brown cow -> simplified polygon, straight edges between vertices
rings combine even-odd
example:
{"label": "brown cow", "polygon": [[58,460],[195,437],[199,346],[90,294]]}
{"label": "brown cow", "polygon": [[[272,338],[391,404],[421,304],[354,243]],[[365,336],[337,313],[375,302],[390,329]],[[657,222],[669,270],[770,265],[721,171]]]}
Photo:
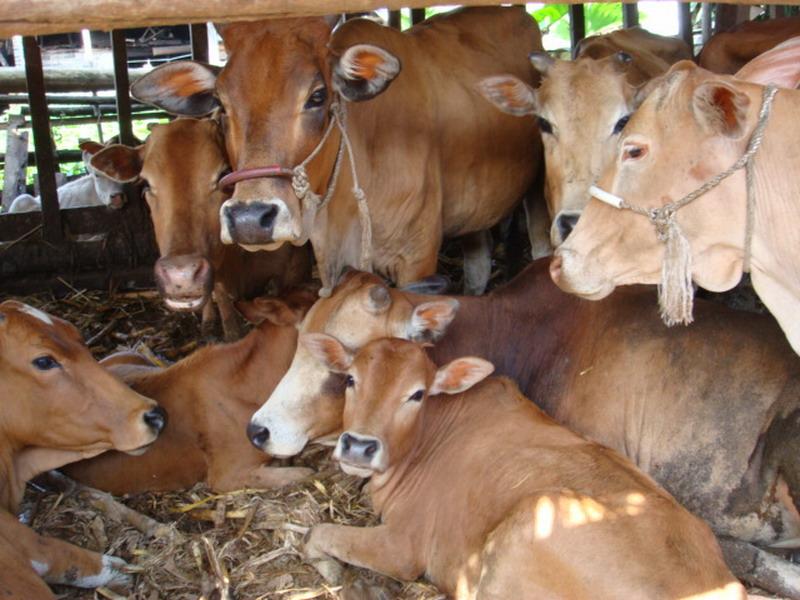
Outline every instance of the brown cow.
{"label": "brown cow", "polygon": [[252,302],[237,304],[250,319],[261,323],[238,343],[205,347],[166,369],[142,368],[139,356],[113,355],[101,363],[118,373],[137,391],[157,400],[170,413],[171,423],[147,454],[137,457],[111,452],[69,466],[63,470],[71,477],[88,485],[117,495],[147,491],[168,491],[186,488],[204,480],[215,491],[223,492],[244,488],[271,488],[300,480],[311,473],[310,469],[267,467],[268,458],[250,444],[244,431],[250,417],[287,369],[294,353],[297,337],[296,325],[314,301],[315,292],[298,290],[287,295],[284,300],[259,298]]}
{"label": "brown cow", "polygon": [[40,536],[19,522],[15,516],[28,480],[48,470],[113,449],[125,452],[141,452],[154,442],[165,423],[165,412],[151,400],[133,391],[95,362],[73,325],[14,300],[0,303],[0,438],[0,502],[0,597],[22,600],[55,599],[54,595],[43,581],[92,588],[100,586],[127,584],[129,577],[122,571],[126,564],[119,559],[89,551],[55,539]]}
{"label": "brown cow", "polygon": [[[764,122],[763,140],[753,161],[754,180],[752,198],[748,199],[745,169],[741,169],[664,220],[659,234],[648,216],[610,206],[598,199],[642,210],[674,211],[672,203],[681,201],[739,161],[753,138],[765,97],[764,88],[727,76],[715,75],[686,61],[673,66],[637,110],[619,141],[616,158],[604,173],[573,233],[557,251],[552,266],[553,279],[563,289],[590,299],[604,298],[618,285],[662,282],[661,304],[667,323],[691,321],[692,280],[709,291],[725,291],[738,284],[749,253],[753,288],[780,324],[795,351],[800,353],[800,241],[794,224],[800,219],[800,183],[793,171],[800,166],[800,91],[779,89]],[[753,217],[748,227],[748,203],[752,203]]]}
{"label": "brown cow", "polygon": [[740,79],[762,85],[772,84],[789,89],[794,89],[800,86],[800,36],[796,36],[755,57],[736,72],[735,76]]}
{"label": "brown cow", "polygon": [[698,64],[702,67],[716,73],[733,74],[740,70],[746,63],[784,41],[800,34],[800,16],[790,17],[757,21],[747,21],[737,25],[727,31],[718,33],[711,38],[705,45],[698,58]]}
{"label": "brown cow", "polygon": [[691,56],[691,50],[682,40],[655,35],[637,27],[591,37],[581,42],[577,59],[572,61],[555,60],[545,53],[535,53],[530,58],[542,77],[542,84],[535,90],[508,74],[487,78],[479,85],[487,99],[503,111],[516,116],[533,115],[537,118],[544,145],[546,175],[545,196],[552,223],[550,238],[553,247],[557,247],[570,232],[587,201],[586,191],[615,157],[615,143],[634,109],[638,88],[654,77],[667,71],[672,63]]}
{"label": "brown cow", "polygon": [[[234,173],[235,192],[222,211],[222,240],[252,248],[269,248],[311,240],[326,294],[344,266],[351,265],[376,270],[401,285],[434,273],[442,237],[469,235],[482,242],[467,257],[466,279],[469,293],[481,293],[489,277],[490,261],[484,231],[508,214],[536,177],[541,150],[534,122],[521,123],[492,109],[481,100],[474,86],[481,78],[500,70],[532,84],[536,78],[526,58],[530,52],[542,49],[539,28],[523,8],[467,8],[433,18],[403,33],[367,19],[351,19],[332,32],[330,19],[278,19],[224,26],[222,32],[230,58],[219,76],[200,63],[174,62],[154,70],[132,85],[133,96],[176,113],[198,115],[212,111],[218,98],[227,116],[226,142]],[[295,185],[290,184],[292,169],[318,152],[307,166],[309,185],[323,200],[302,194],[304,178],[294,172]],[[353,154],[332,117],[341,109]],[[354,197],[354,170],[367,199],[363,204]]]}
{"label": "brown cow", "polygon": [[[800,363],[769,316],[737,312],[715,303],[697,302],[698,321],[688,328],[665,328],[658,317],[651,289],[626,287],[602,302],[586,302],[562,293],[548,279],[548,261],[537,261],[507,285],[481,298],[438,299],[388,288],[379,278],[365,273],[349,275],[329,299],[318,300],[301,323],[301,333],[328,333],[355,351],[374,339],[390,336],[429,341],[446,334],[430,352],[438,364],[469,353],[492,361],[499,373],[518,381],[524,394],[560,423],[627,456],[694,513],[706,520],[724,543],[726,554],[745,552],[750,560],[735,573],[793,598],[800,598],[800,568],[756,547],[781,540],[795,543],[800,530],[797,500],[800,496]],[[271,454],[286,456],[298,453],[308,441],[341,430],[345,379],[321,367],[301,344],[289,369],[263,407],[254,415],[250,432],[254,442]]]}
{"label": "brown cow", "polygon": [[746,592],[726,567],[712,531],[618,453],[579,436],[557,424],[523,396],[508,378],[483,379],[494,369],[491,363],[475,357],[458,358],[437,369],[421,345],[395,338],[374,340],[354,355],[331,336],[308,333],[300,340],[327,369],[345,376],[347,391],[342,432],[333,455],[346,473],[369,478],[368,491],[382,524],[374,528],[326,524],[312,528],[305,551],[311,559],[335,558],[400,579],[414,580],[423,574],[447,594],[463,599],[604,598],[746,598]]}
{"label": "brown cow", "polygon": [[149,205],[161,257],[155,264],[155,280],[166,305],[170,310],[183,311],[203,310],[203,333],[208,336],[213,332],[216,315],[211,295],[218,306],[226,340],[240,338],[240,330],[232,302],[240,298],[251,298],[263,292],[271,281],[278,289],[300,283],[310,278],[310,256],[307,248],[288,246],[272,252],[248,252],[238,247],[223,245],[220,240],[219,208],[229,196],[219,189],[217,183],[221,175],[228,170],[221,131],[216,120],[179,119],[170,123],[154,125],[144,145],[133,148],[113,144],[92,157],[92,166],[116,181],[146,180],[145,197]]}

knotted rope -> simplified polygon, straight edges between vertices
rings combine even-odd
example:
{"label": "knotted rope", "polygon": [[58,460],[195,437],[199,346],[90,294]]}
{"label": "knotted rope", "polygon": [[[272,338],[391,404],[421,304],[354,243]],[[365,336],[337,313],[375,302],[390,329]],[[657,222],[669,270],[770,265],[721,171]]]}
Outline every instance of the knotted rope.
{"label": "knotted rope", "polygon": [[730,168],[710,179],[700,187],[676,201],[656,208],[640,207],[594,186],[590,190],[594,197],[619,209],[627,209],[648,218],[655,228],[658,239],[665,244],[665,249],[658,292],[662,320],[669,326],[681,323],[688,324],[693,321],[692,255],[689,242],[675,218],[677,211],[691,203],[718,185],[741,168],[746,168],[746,219],[744,247],[743,272],[750,272],[751,249],[755,215],[754,160],[763,140],[772,105],[777,89],[771,85],[764,88],[759,116],[745,152]]}
{"label": "knotted rope", "polygon": [[[372,232],[370,215],[365,193],[359,183],[355,163],[354,153],[350,139],[346,129],[344,108],[337,100],[330,105],[331,121],[318,145],[314,149],[302,162],[292,169],[292,178],[291,183],[294,193],[303,204],[303,210],[316,212],[326,206],[334,194],[341,169],[342,158],[346,149],[350,164],[353,183],[352,191],[357,203],[361,231],[360,270],[372,271]],[[315,193],[311,188],[306,168],[309,163],[317,156],[328,139],[335,126],[339,128],[341,137],[330,181],[324,196]]]}

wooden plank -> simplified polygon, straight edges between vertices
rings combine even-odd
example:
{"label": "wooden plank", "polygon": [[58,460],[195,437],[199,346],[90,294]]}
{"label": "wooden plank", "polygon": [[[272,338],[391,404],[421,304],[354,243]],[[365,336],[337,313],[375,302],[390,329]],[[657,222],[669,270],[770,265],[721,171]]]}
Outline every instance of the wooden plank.
{"label": "wooden plank", "polygon": [[198,23],[190,25],[190,33],[192,49],[192,56],[193,60],[209,63],[209,45],[207,24],[203,23]]}
{"label": "wooden plank", "polygon": [[569,7],[570,28],[571,42],[571,51],[574,56],[575,49],[580,41],[585,38],[585,17],[583,4],[574,4]]}
{"label": "wooden plank", "polygon": [[424,21],[426,17],[425,8],[411,8],[411,20],[413,26]]}
{"label": "wooden plank", "polygon": [[389,18],[388,25],[396,29],[400,30],[402,21],[401,14],[401,10],[390,10],[389,13]]}
{"label": "wooden plank", "polygon": [[128,145],[134,145],[134,138],[132,130],[131,103],[129,92],[130,83],[128,74],[127,51],[124,30],[114,30],[111,34],[113,62],[114,66],[117,118],[119,129],[119,139],[121,144]]}
{"label": "wooden plank", "polygon": [[28,162],[28,132],[16,130],[25,120],[15,115],[9,117],[7,132],[7,144],[5,156],[3,156],[4,166],[4,185],[2,195],[2,208],[4,212],[8,210],[14,199],[26,191],[26,169]]}
{"label": "wooden plank", "polygon": [[691,6],[689,2],[679,4],[679,37],[681,37],[689,47],[694,55],[694,46],[692,22]]}
{"label": "wooden plank", "polygon": [[53,244],[61,243],[63,239],[55,176],[57,168],[46,102],[44,78],[40,49],[34,37],[25,37],[23,41],[29,100],[37,166],[37,174],[41,191],[42,209],[41,215],[44,239]]}
{"label": "wooden plank", "polygon": [[[0,38],[7,38],[13,35],[27,35],[78,31],[82,29],[107,30],[158,25],[173,25],[224,20],[228,22],[272,17],[325,15],[330,13],[332,4],[330,0],[236,0],[139,0],[135,2],[127,0],[3,0],[0,4]],[[431,0],[336,0],[335,7],[337,12],[354,12],[369,11],[384,7],[393,10],[405,7],[422,8]],[[499,0],[462,0],[461,5],[500,4]],[[751,5],[760,4],[759,0],[731,0],[736,4]]]}
{"label": "wooden plank", "polygon": [[141,267],[96,271],[84,271],[73,273],[64,273],[60,275],[44,274],[27,274],[16,277],[10,277],[2,279],[2,290],[5,295],[23,296],[42,291],[52,292],[56,296],[73,293],[73,289],[106,290],[112,289],[122,291],[127,290],[150,289],[155,287],[152,266],[139,266]]}
{"label": "wooden plank", "polygon": [[[88,92],[114,89],[114,71],[107,69],[48,69],[44,75],[46,89],[51,92]],[[20,67],[0,68],[0,94],[25,93],[27,89],[26,84],[25,69]],[[146,69],[136,69],[129,72],[129,79],[133,82],[146,72]]]}
{"label": "wooden plank", "polygon": [[635,1],[631,3],[622,4],[623,18],[623,27],[626,28],[634,27],[639,25],[639,16],[638,5]]}

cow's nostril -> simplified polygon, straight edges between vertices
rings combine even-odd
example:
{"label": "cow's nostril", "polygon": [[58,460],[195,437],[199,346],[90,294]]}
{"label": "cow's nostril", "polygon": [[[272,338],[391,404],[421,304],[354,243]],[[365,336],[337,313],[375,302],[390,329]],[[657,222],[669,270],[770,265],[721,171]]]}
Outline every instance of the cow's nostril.
{"label": "cow's nostril", "polygon": [[260,226],[265,229],[269,229],[273,226],[276,215],[277,215],[278,209],[274,204],[269,204],[271,205],[267,205],[264,211],[259,220]]}
{"label": "cow's nostril", "polygon": [[163,430],[167,423],[167,413],[162,407],[157,406],[144,414],[143,418],[148,427],[149,427],[157,434]]}
{"label": "cow's nostril", "polygon": [[557,226],[562,244],[571,233],[578,221],[579,215],[568,213],[559,215],[557,219]]}
{"label": "cow's nostril", "polygon": [[250,421],[247,428],[247,435],[253,445],[259,449],[263,449],[264,445],[268,442],[270,435],[268,428],[256,424]]}
{"label": "cow's nostril", "polygon": [[342,435],[342,439],[341,441],[342,445],[342,449],[346,451],[350,450],[353,437],[346,433]]}
{"label": "cow's nostril", "polygon": [[370,441],[365,444],[364,449],[364,453],[365,457],[371,458],[376,452],[378,448],[378,445],[376,441]]}

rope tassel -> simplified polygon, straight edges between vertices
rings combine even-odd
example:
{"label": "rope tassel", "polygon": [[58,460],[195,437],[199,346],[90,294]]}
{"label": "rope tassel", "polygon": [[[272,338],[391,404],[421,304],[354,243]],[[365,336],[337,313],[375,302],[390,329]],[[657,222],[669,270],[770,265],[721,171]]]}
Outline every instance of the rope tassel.
{"label": "rope tassel", "polygon": [[694,291],[692,281],[692,258],[690,244],[672,215],[666,222],[663,227],[659,227],[659,238],[665,243],[664,256],[662,263],[661,281],[658,287],[658,292],[661,318],[668,327],[679,324],[689,325],[693,320],[693,303]]}

